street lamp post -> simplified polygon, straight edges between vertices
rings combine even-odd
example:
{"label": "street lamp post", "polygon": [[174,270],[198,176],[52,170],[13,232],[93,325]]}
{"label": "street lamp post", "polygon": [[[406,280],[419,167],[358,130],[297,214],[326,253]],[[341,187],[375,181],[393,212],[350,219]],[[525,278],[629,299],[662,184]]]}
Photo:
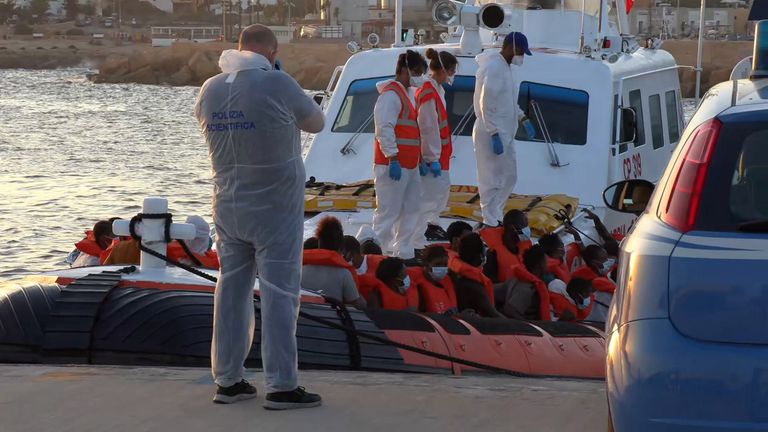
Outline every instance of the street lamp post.
{"label": "street lamp post", "polygon": [[701,0],[700,11],[700,17],[699,30],[698,41],[697,56],[696,79],[695,91],[696,97],[696,102],[698,106],[700,100],[701,80],[702,67],[703,49],[704,18],[705,18],[705,0]]}

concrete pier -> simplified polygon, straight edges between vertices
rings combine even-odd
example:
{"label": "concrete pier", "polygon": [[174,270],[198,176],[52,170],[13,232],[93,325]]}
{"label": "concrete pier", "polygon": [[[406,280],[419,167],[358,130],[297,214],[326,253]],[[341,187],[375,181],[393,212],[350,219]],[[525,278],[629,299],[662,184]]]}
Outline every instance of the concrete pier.
{"label": "concrete pier", "polygon": [[305,371],[301,373],[302,384],[310,391],[322,393],[324,404],[321,408],[283,412],[266,411],[261,406],[264,397],[260,373],[250,373],[248,379],[260,389],[259,398],[230,405],[215,405],[211,401],[215,387],[207,369],[21,365],[0,365],[0,432],[101,432],[182,431],[186,432],[354,431],[437,431],[605,431],[607,413],[604,382],[592,381],[537,379],[522,379],[496,375],[452,376],[350,372]]}

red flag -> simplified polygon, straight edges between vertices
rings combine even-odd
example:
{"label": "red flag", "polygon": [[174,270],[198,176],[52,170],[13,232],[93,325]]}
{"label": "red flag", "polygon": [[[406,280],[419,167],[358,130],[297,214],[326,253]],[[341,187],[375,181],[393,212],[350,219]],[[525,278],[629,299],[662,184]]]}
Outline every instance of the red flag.
{"label": "red flag", "polygon": [[634,4],[634,0],[626,0],[626,13],[629,14]]}

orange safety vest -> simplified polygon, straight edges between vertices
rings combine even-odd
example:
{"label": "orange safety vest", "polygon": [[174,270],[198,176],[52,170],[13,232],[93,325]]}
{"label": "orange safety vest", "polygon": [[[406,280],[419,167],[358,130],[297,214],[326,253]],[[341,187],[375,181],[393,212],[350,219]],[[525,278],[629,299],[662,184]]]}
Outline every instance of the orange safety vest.
{"label": "orange safety vest", "polygon": [[584,321],[591,313],[594,302],[594,295],[591,295],[591,304],[586,308],[580,309],[561,293],[555,292],[550,292],[549,294],[552,310],[557,318],[561,317],[566,310],[570,310],[577,321]]}
{"label": "orange safety vest", "polygon": [[[520,257],[522,253],[522,248],[519,256],[513,253],[503,244],[503,235],[504,229],[500,227],[495,228],[485,228],[480,231],[481,237],[491,250],[495,250],[498,261],[498,274],[499,282],[505,282],[512,277],[512,268],[522,265],[522,261]],[[520,249],[523,242],[521,241],[518,245]]]}
{"label": "orange safety vest", "polygon": [[432,281],[426,274],[424,268],[413,268],[408,270],[412,283],[416,285],[423,301],[421,303],[421,312],[436,313],[442,314],[452,309],[457,309],[457,301],[452,280],[447,276],[441,281],[439,285]]}
{"label": "orange safety vest", "polygon": [[523,266],[518,266],[513,268],[512,275],[515,279],[533,284],[539,296],[539,316],[541,321],[551,321],[549,291],[545,283],[540,279],[532,274]]}
{"label": "orange safety vest", "polygon": [[415,98],[416,100],[417,113],[421,106],[431,100],[434,100],[436,105],[439,123],[439,134],[441,141],[441,153],[439,161],[443,170],[450,170],[450,160],[452,153],[452,144],[451,129],[448,120],[447,112],[443,102],[435,88],[429,80],[423,86],[417,89]]}
{"label": "orange safety vest", "polygon": [[547,259],[547,269],[548,273],[553,274],[556,278],[561,280],[567,284],[571,281],[571,275],[567,267],[565,261],[555,259],[548,256]]}
{"label": "orange safety vest", "polygon": [[375,276],[377,270],[381,262],[387,257],[383,255],[365,255],[367,263],[367,267],[366,274],[370,275]]}
{"label": "orange safety vest", "polygon": [[377,278],[366,279],[366,283],[370,286],[371,296],[374,293],[378,293],[381,299],[381,305],[383,309],[392,310],[405,310],[410,307],[418,308],[419,304],[418,291],[413,285],[413,282],[404,295],[394,291]]}
{"label": "orange safety vest", "polygon": [[[194,257],[200,262],[202,267],[209,269],[219,269],[220,267],[218,255],[216,251],[212,250],[208,250],[203,254],[195,253],[193,252]],[[189,256],[178,241],[174,241],[167,246],[167,257],[175,261],[180,261],[185,260],[194,262]]]}
{"label": "orange safety vest", "polygon": [[[401,104],[401,110],[396,121],[395,128],[396,143],[398,148],[398,158],[402,168],[409,169],[415,169],[417,166],[421,157],[420,144],[420,137],[417,120],[417,112],[410,99],[405,89],[398,82],[394,81],[386,85],[381,94],[388,91],[393,91],[400,98]],[[379,141],[375,138],[375,147],[374,162],[378,165],[389,165],[389,160],[381,150]]]}
{"label": "orange safety vest", "polygon": [[449,270],[457,274],[462,277],[472,280],[481,284],[485,287],[487,295],[488,295],[491,305],[495,305],[495,296],[493,282],[483,273],[482,268],[473,266],[463,261],[458,256],[449,258]]}
{"label": "orange safety vest", "polygon": [[352,275],[356,286],[360,285],[357,272],[355,267],[345,260],[341,254],[335,251],[324,249],[309,249],[303,251],[303,265],[315,265],[342,268],[348,270]]}
{"label": "orange safety vest", "polygon": [[595,291],[613,294],[616,289],[616,284],[608,278],[600,275],[586,265],[583,265],[572,274],[572,278],[580,278],[588,280],[592,282],[592,285]]}

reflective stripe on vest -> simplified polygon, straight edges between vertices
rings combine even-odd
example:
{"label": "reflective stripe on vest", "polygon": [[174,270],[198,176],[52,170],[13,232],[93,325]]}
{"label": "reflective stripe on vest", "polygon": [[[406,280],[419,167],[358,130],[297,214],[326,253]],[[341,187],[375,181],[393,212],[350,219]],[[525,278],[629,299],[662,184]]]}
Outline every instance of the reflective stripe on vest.
{"label": "reflective stripe on vest", "polygon": [[417,110],[422,104],[426,103],[430,100],[435,100],[439,122],[439,133],[442,148],[439,161],[443,170],[450,170],[450,159],[452,155],[452,142],[451,131],[445,106],[442,100],[431,82],[427,81],[422,87],[417,90],[416,95]]}
{"label": "reflective stripe on vest", "polygon": [[[382,96],[386,91],[392,91],[399,97],[401,104],[401,109],[396,122],[394,130],[398,149],[398,159],[402,168],[411,169],[415,169],[419,162],[421,156],[420,147],[419,132],[417,120],[417,112],[404,88],[398,83],[394,81],[385,86],[381,92]],[[382,151],[378,139],[375,140],[374,163],[380,165],[389,165],[389,160]]]}

